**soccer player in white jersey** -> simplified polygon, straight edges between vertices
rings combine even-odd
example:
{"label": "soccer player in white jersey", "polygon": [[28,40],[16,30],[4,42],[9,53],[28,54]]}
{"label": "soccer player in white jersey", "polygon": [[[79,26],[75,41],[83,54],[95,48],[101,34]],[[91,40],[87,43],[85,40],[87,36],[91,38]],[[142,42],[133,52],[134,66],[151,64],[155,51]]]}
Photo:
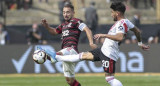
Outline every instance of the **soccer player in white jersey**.
{"label": "soccer player in white jersey", "polygon": [[111,16],[112,16],[114,21],[116,21],[115,23],[110,29],[108,33],[109,34],[97,34],[93,37],[98,40],[98,39],[102,37],[106,39],[105,40],[102,47],[100,48],[98,48],[88,52],[83,52],[79,54],[75,55],[67,55],[65,56],[57,55],[54,57],[52,57],[54,61],[60,61],[73,62],[77,62],[83,60],[100,61],[102,62],[102,66],[103,66],[105,73],[106,71],[105,77],[106,81],[111,85],[109,86],[123,86],[121,82],[114,77],[115,71],[115,64],[117,60],[120,57],[118,56],[119,50],[119,46],[121,42],[125,37],[125,36],[129,30],[133,31],[135,34],[138,41],[138,46],[144,50],[149,50],[149,46],[142,43],[140,30],[135,26],[127,19],[125,18],[124,14],[126,9],[124,4],[120,2],[113,2],[110,7],[111,9]]}

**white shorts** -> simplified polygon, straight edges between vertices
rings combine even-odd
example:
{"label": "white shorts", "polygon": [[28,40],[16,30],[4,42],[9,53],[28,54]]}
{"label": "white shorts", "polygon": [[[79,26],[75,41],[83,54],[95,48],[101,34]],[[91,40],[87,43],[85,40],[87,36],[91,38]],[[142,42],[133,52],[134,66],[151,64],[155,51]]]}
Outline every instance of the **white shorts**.
{"label": "white shorts", "polygon": [[[75,67],[75,63],[69,62],[64,62],[62,63],[63,67],[64,76],[67,77],[75,77],[75,70],[74,72]],[[75,50],[75,49],[71,47],[66,47],[68,48],[65,48],[59,51],[60,52],[64,55],[71,55],[78,54]]]}

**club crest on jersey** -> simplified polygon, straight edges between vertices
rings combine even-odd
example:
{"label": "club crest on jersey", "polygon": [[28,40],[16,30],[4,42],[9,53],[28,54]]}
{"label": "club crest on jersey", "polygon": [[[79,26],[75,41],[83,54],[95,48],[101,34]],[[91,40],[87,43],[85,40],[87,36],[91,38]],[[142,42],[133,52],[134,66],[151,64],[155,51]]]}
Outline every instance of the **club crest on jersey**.
{"label": "club crest on jersey", "polygon": [[119,25],[118,30],[123,30],[123,28],[124,27],[120,26]]}

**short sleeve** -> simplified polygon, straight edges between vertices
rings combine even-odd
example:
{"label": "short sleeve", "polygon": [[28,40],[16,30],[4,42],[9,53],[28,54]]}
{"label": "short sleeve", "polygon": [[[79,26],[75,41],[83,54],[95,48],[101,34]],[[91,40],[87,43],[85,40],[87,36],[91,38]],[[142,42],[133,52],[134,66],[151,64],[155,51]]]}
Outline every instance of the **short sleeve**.
{"label": "short sleeve", "polygon": [[134,28],[135,25],[128,20],[127,19],[126,23],[128,27],[128,29]]}
{"label": "short sleeve", "polygon": [[134,28],[134,24],[133,24],[128,20],[127,20],[121,24],[117,27],[117,31],[115,32],[119,33],[123,33],[125,34],[132,28]]}
{"label": "short sleeve", "polygon": [[62,32],[62,24],[56,27],[56,32],[59,34],[63,33]]}
{"label": "short sleeve", "polygon": [[82,31],[84,30],[84,29],[87,25],[80,20],[78,22],[78,29]]}

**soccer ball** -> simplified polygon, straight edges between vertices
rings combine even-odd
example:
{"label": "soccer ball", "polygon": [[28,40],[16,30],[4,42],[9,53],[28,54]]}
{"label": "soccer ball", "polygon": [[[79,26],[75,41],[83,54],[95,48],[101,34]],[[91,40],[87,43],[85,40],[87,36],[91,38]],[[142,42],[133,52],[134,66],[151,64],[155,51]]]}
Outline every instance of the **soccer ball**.
{"label": "soccer ball", "polygon": [[41,64],[42,64],[46,61],[47,57],[46,53],[42,50],[37,50],[35,51],[34,51],[33,55],[33,59],[36,63]]}

